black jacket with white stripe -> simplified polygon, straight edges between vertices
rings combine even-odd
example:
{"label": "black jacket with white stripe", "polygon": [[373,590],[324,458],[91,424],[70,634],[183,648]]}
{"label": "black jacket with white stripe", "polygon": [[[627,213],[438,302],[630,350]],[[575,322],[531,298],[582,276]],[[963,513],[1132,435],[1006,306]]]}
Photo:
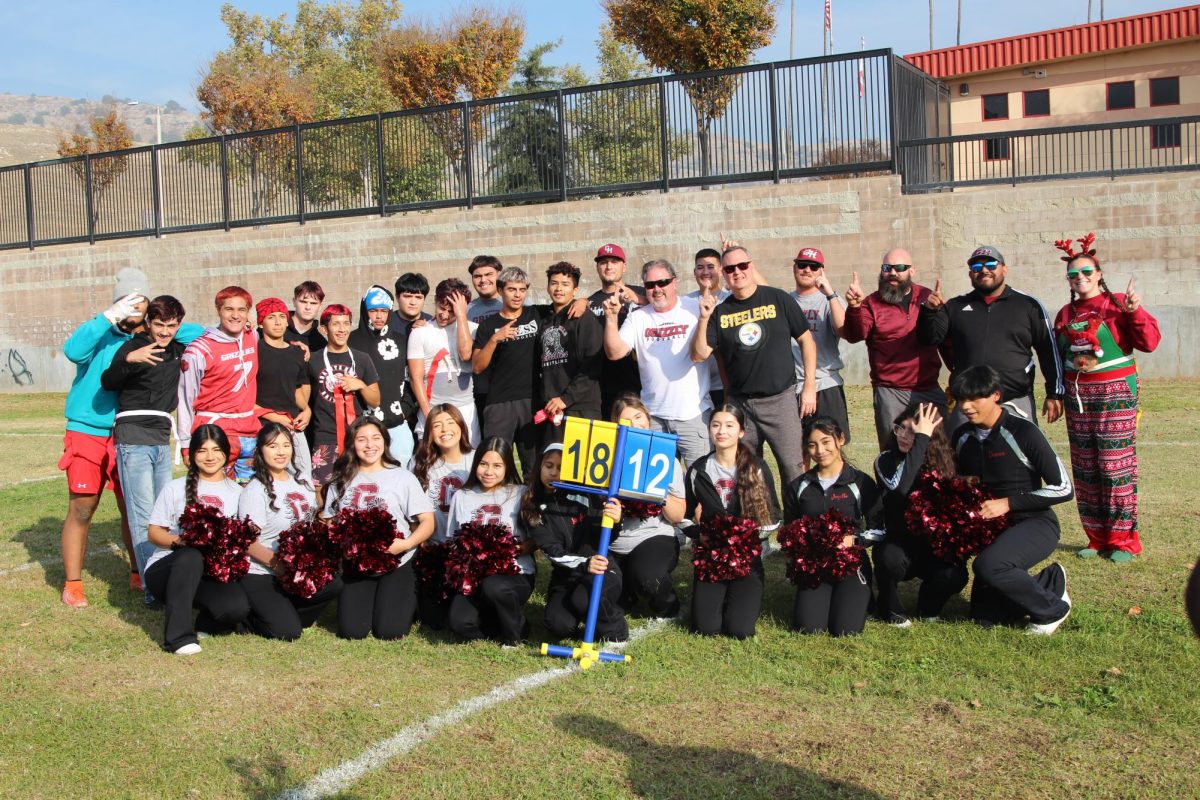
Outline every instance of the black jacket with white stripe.
{"label": "black jacket with white stripe", "polygon": [[1012,512],[1018,516],[1047,515],[1055,518],[1051,506],[1071,500],[1073,496],[1071,480],[1065,467],[1042,432],[1036,424],[1009,413],[1002,407],[999,419],[990,430],[979,428],[969,422],[959,426],[953,433],[952,442],[960,475],[977,477],[997,498],[1007,498]]}
{"label": "black jacket with white stripe", "polygon": [[842,472],[834,483],[827,489],[823,490],[815,467],[794,480],[785,488],[784,507],[784,519],[785,523],[804,517],[815,517],[830,510],[836,510],[856,522],[860,532],[871,530],[883,530],[882,496],[876,483],[870,476],[849,464],[845,464]]}
{"label": "black jacket with white stripe", "polygon": [[879,487],[883,493],[883,514],[889,539],[907,542],[910,535],[905,517],[909,504],[909,495],[916,488],[930,440],[926,434],[916,433],[912,445],[908,453],[903,453],[895,446],[883,451],[876,459],[874,468]]}
{"label": "black jacket with white stripe", "polygon": [[587,576],[587,562],[591,556],[596,554],[599,542],[599,520],[595,512],[573,497],[558,491],[540,507],[541,524],[530,528],[531,537],[553,565],[552,584],[573,579]]}

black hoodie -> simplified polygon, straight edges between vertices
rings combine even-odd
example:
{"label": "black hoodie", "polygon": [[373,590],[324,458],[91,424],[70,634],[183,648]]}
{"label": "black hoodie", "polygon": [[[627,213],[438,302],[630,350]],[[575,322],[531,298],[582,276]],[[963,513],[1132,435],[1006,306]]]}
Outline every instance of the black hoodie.
{"label": "black hoodie", "polygon": [[411,329],[411,323],[404,321],[395,310],[390,312],[387,325],[379,331],[373,330],[370,326],[365,306],[365,296],[373,289],[382,289],[394,301],[393,292],[377,284],[368,288],[360,301],[358,327],[349,335],[348,346],[369,355],[379,375],[380,400],[379,415],[387,428],[394,428],[415,414],[417,409],[415,398],[408,383],[407,361],[408,335]]}
{"label": "black hoodie", "polygon": [[[120,347],[110,365],[101,376],[101,386],[105,389],[118,392],[118,412],[134,410],[153,410],[168,413],[176,410],[181,357],[186,345],[174,338],[164,349],[158,364],[132,363],[127,360],[131,353],[154,342],[153,338],[145,331],[140,331]],[[147,415],[117,420],[114,426],[114,440],[121,444],[144,445],[169,445],[173,423],[166,417]]]}

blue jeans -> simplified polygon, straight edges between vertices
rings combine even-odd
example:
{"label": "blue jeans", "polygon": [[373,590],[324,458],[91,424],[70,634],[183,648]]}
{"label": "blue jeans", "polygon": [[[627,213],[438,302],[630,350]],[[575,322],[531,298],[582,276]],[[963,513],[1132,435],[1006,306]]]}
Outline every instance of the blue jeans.
{"label": "blue jeans", "polygon": [[118,470],[124,495],[127,516],[138,571],[144,579],[145,563],[155,546],[148,541],[148,523],[154,503],[158,495],[172,479],[172,449],[170,445],[136,445],[116,444]]}

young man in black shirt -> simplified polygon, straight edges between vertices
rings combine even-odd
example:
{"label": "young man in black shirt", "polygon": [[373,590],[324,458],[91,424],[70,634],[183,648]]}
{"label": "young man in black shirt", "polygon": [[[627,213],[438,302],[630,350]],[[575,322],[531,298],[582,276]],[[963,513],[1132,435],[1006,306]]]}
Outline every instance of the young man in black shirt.
{"label": "young man in black shirt", "polygon": [[[496,281],[503,266],[499,259],[491,255],[482,254],[474,257],[468,269],[472,284],[477,294],[476,298],[470,302],[467,311],[468,320],[478,325],[499,311],[503,304]],[[476,373],[473,378],[473,388],[477,419],[482,420],[488,391],[490,384],[490,374],[486,372],[481,374]]]}
{"label": "young man in black shirt", "polygon": [[[629,311],[648,302],[643,286],[626,285],[624,277],[627,266],[625,253],[619,245],[609,243],[600,247],[594,259],[598,276],[601,282],[601,288],[588,297],[588,305],[598,321],[603,325],[605,314],[605,302],[615,294],[620,296],[622,303],[617,322],[619,326],[624,323]],[[604,420],[609,418],[613,402],[622,394],[628,392],[639,394],[641,390],[640,374],[634,354],[630,353],[619,359],[610,361],[606,359],[602,362],[600,379],[601,389],[601,413]]]}
{"label": "young man in black shirt", "polygon": [[[366,353],[373,362],[380,381],[380,400],[375,412],[388,430],[391,441],[389,451],[401,464],[407,465],[416,447],[411,421],[416,417],[417,406],[407,367],[408,342],[413,323],[394,310],[394,297],[382,286],[375,284],[367,289],[360,303],[360,316],[357,328],[350,334],[349,345],[352,349]],[[423,276],[406,273],[396,284],[418,290],[429,285]],[[416,307],[417,319],[421,316],[419,303]],[[411,311],[413,303],[409,300],[405,307]]]}
{"label": "young man in black shirt", "polygon": [[294,310],[290,313],[285,339],[288,342],[304,343],[310,354],[326,346],[326,338],[321,334],[318,318],[325,293],[318,282],[307,280],[294,287]]}
{"label": "young man in black shirt", "polygon": [[573,319],[569,314],[581,276],[580,269],[567,262],[558,262],[547,269],[548,290],[552,305],[538,335],[538,349],[541,371],[540,396],[538,402],[551,420],[561,414],[596,419],[601,413],[601,391],[599,379],[604,358],[602,351],[603,329],[598,319],[590,313]]}
{"label": "young man in black shirt", "polygon": [[255,305],[260,333],[259,363],[255,413],[263,422],[278,422],[293,430],[294,463],[297,469],[297,481],[311,481],[312,466],[306,431],[312,416],[309,400],[311,389],[308,377],[308,369],[302,349],[286,342],[289,321],[286,304],[280,298],[266,298]]}
{"label": "young man in black shirt", "polygon": [[971,601],[971,616],[981,624],[1012,623],[1029,616],[1028,633],[1050,636],[1065,620],[1071,609],[1064,568],[1053,562],[1034,577],[1027,571],[1053,553],[1060,536],[1059,523],[1050,506],[1073,499],[1072,485],[1066,469],[1035,422],[1018,417],[1000,404],[1002,393],[1000,375],[989,366],[977,365],[961,370],[951,382],[951,391],[967,421],[951,433],[959,475],[976,478],[997,497],[984,503],[979,511],[986,520],[1010,514],[1010,526],[973,560],[975,579]]}
{"label": "young man in black shirt", "polygon": [[[690,349],[693,362],[704,362],[715,350],[726,374],[726,400],[741,407],[746,417],[744,442],[761,455],[764,440],[770,445],[780,469],[784,487],[802,474],[804,457],[803,431],[799,418],[813,413],[816,408],[816,344],[801,308],[789,294],[775,287],[757,285],[753,277],[754,266],[744,246],[729,246],[722,255],[722,269],[731,288],[731,295],[719,303],[713,294],[701,297],[699,319]],[[800,395],[800,411],[797,415],[795,363],[791,345],[793,340],[800,346],[805,377]]]}

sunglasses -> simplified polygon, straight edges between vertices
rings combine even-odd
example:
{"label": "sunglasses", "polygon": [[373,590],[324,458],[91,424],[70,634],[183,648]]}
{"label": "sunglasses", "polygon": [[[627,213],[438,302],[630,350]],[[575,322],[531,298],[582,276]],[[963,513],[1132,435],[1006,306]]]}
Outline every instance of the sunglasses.
{"label": "sunglasses", "polygon": [[881,265],[881,272],[886,274],[890,272],[903,273],[908,271],[913,266],[909,264],[889,264],[885,263]]}
{"label": "sunglasses", "polygon": [[672,283],[676,279],[673,277],[659,280],[650,280],[644,281],[644,286],[647,290],[660,288],[664,288]]}
{"label": "sunglasses", "polygon": [[1066,274],[1069,280],[1078,278],[1081,275],[1085,277],[1090,277],[1096,270],[1092,267],[1084,267],[1080,268],[1067,270]]}
{"label": "sunglasses", "polygon": [[814,272],[823,269],[823,265],[814,262],[796,261],[794,263],[794,269],[799,270],[805,270]]}
{"label": "sunglasses", "polygon": [[725,274],[730,275],[737,271],[745,271],[749,269],[751,265],[751,262],[748,261],[744,262],[740,262],[732,264],[723,265],[722,269]]}
{"label": "sunglasses", "polygon": [[1000,264],[998,260],[992,260],[972,262],[968,264],[969,271],[977,273],[986,269],[993,272]]}

